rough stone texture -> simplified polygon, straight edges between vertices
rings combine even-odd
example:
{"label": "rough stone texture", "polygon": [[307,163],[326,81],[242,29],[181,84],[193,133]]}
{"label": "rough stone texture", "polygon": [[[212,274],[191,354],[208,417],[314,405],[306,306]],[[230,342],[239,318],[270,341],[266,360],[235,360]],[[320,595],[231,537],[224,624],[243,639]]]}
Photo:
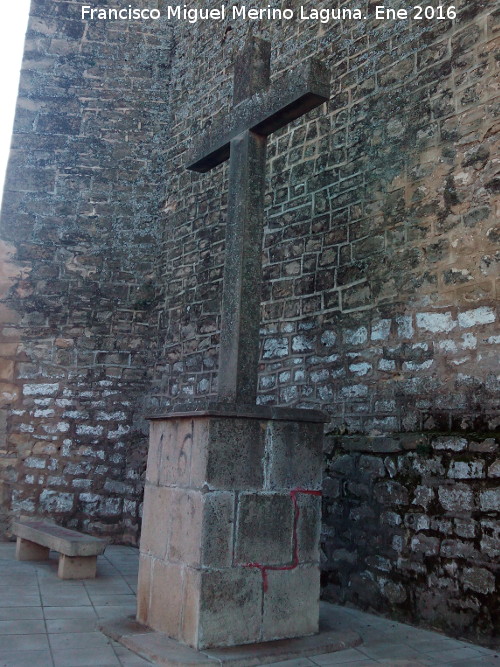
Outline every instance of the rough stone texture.
{"label": "rough stone texture", "polygon": [[134,543],[138,537],[147,433],[143,406],[155,345],[155,301],[154,260],[160,237],[159,227],[152,223],[162,205],[159,183],[163,177],[163,155],[154,151],[168,119],[167,94],[171,48],[170,31],[164,24],[159,30],[147,22],[125,24],[80,21],[82,1],[32,0],[10,160],[7,176],[1,221],[0,318],[0,524],[11,515],[52,515],[68,526]]}
{"label": "rough stone texture", "polygon": [[[324,594],[327,599],[356,605],[368,610],[388,613],[396,617],[438,628],[447,633],[468,636],[484,642],[498,635],[499,626],[498,587],[498,554],[500,549],[498,480],[492,475],[485,476],[481,471],[497,459],[499,448],[499,436],[486,440],[432,435],[421,433],[417,443],[403,451],[373,455],[371,445],[357,438],[357,446],[343,447],[347,437],[327,437],[327,463],[324,491],[325,508],[322,541],[322,562]],[[456,470],[468,471],[457,479]],[[488,454],[482,451],[484,443],[488,443]]]}
{"label": "rough stone texture", "polygon": [[[324,526],[327,594],[344,599],[359,595],[354,603],[475,637],[491,634],[496,602],[487,576],[469,570],[488,570],[498,552],[498,455],[494,438],[499,426],[498,231],[498,124],[498,7],[482,0],[457,0],[457,21],[392,22],[375,20],[318,22],[264,21],[251,24],[255,34],[271,41],[273,78],[310,55],[329,66],[334,93],[329,104],[273,136],[268,151],[259,395],[261,404],[322,407],[331,413],[330,432],[347,436],[330,451],[340,452],[325,478]],[[232,61],[248,34],[249,22],[174,24],[85,25],[70,18],[81,2],[34,0],[4,205],[0,265],[1,332],[0,343],[0,497],[4,516],[50,512],[68,525],[136,540],[144,454],[141,398],[149,391],[148,404],[155,409],[216,391],[228,170],[224,166],[205,176],[185,172],[187,150],[219,111],[227,114],[232,104]],[[359,525],[368,529],[376,506],[398,550],[405,543],[411,558],[393,556],[394,569],[379,558],[377,536],[363,543],[384,574],[364,577],[367,566],[354,567],[351,587],[347,587],[343,567],[359,562],[354,540]],[[354,512],[344,546],[336,546],[331,520]],[[371,506],[356,466],[361,446],[363,475],[377,475]],[[418,460],[418,485],[409,487],[398,462]],[[420,511],[419,531],[400,523],[406,507]],[[406,594],[401,579],[418,581],[420,594]],[[462,500],[464,516],[449,518]],[[363,12],[374,3],[361,0]]]}
{"label": "rough stone texture", "polygon": [[[321,467],[322,424],[303,422],[298,426],[288,421],[276,423],[267,419],[192,414],[184,417],[157,418],[153,420],[147,470],[139,579],[137,621],[197,649],[228,646],[310,635],[318,631],[320,574],[319,569],[319,546],[321,511]],[[289,451],[300,447],[304,463],[302,479],[296,467],[291,477],[274,475],[275,461],[281,461]],[[253,453],[250,459],[236,460],[239,451]],[[219,464],[213,466],[215,452]]]}
{"label": "rough stone texture", "polygon": [[248,494],[242,493],[239,498],[238,507],[238,518],[239,534],[236,546],[235,557],[237,563],[265,563],[269,565],[277,565],[290,562],[292,558],[293,548],[293,537],[294,509],[289,494]]}

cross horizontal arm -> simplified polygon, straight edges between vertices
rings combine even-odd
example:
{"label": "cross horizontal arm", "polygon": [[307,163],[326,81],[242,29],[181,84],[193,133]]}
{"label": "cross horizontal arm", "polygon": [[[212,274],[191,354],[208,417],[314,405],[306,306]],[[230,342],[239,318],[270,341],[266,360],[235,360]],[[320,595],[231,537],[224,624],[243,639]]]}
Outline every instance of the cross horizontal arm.
{"label": "cross horizontal arm", "polygon": [[[205,172],[229,159],[231,140],[245,131],[249,130],[262,136],[267,136],[329,99],[329,72],[322,64],[311,58],[307,62],[289,72],[275,82],[267,89],[244,100],[233,109],[231,122],[225,117],[217,118],[208,132],[190,154],[187,167],[191,171]],[[231,128],[227,130],[228,123]]]}

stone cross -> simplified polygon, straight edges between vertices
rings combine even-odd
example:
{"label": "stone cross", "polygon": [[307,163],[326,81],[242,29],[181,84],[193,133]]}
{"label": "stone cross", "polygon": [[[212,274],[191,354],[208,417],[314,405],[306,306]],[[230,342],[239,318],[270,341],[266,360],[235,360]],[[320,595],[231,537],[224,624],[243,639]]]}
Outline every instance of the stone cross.
{"label": "stone cross", "polygon": [[229,186],[219,362],[218,397],[219,401],[240,404],[256,404],[262,272],[261,258],[264,210],[266,145],[268,136],[329,99],[329,79],[327,70],[317,61],[310,59],[270,85],[270,43],[261,39],[251,38],[237,57],[234,70],[233,109],[230,118],[222,118],[213,122],[207,134],[192,152],[187,169],[204,173],[229,159]]}

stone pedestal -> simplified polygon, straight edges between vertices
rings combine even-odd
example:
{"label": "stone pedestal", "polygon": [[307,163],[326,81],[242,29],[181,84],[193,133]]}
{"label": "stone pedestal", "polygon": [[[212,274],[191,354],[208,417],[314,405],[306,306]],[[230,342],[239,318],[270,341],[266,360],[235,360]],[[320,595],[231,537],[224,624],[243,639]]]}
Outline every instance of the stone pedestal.
{"label": "stone pedestal", "polygon": [[318,631],[319,601],[319,540],[321,516],[322,442],[324,415],[315,411],[212,405],[193,413],[181,411],[152,419],[144,505],[138,593],[138,621],[198,650],[310,635]]}

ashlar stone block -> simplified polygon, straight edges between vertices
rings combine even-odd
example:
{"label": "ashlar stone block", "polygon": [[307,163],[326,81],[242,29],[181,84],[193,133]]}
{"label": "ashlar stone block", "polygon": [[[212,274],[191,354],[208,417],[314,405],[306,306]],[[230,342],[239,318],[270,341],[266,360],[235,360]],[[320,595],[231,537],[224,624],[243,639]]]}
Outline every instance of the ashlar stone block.
{"label": "ashlar stone block", "polygon": [[232,563],[232,557],[234,526],[235,494],[224,491],[205,494],[203,498],[204,506],[202,545],[202,565],[212,567],[230,567]]}
{"label": "ashlar stone block", "polygon": [[182,616],[180,634],[177,638],[181,642],[193,647],[199,647],[199,633],[201,625],[200,620],[201,592],[201,582],[202,570],[187,567],[184,573],[184,584],[182,608]]}
{"label": "ashlar stone block", "polygon": [[165,558],[171,529],[172,517],[172,513],[165,513],[165,507],[171,507],[171,501],[172,489],[165,487],[153,486],[146,482],[144,497],[144,503],[141,542],[141,550],[148,553],[157,558]]}
{"label": "ashlar stone block", "polygon": [[251,643],[260,637],[262,594],[262,582],[260,572],[256,570],[249,570],[242,568],[233,568],[228,570],[218,571],[202,572],[201,576],[200,613],[200,620],[198,642],[199,649],[220,646],[228,646]]}
{"label": "ashlar stone block", "polygon": [[310,635],[318,632],[319,622],[319,600],[320,590],[319,567],[316,565],[299,566],[292,570],[269,570],[268,575],[267,593],[264,597],[263,624],[262,640],[264,641]]}
{"label": "ashlar stone block", "polygon": [[295,497],[298,511],[296,530],[296,534],[298,558],[300,562],[305,562],[318,563],[320,556],[319,549],[321,529],[321,510],[322,500],[319,495],[315,495],[302,493],[298,493]]}
{"label": "ashlar stone block", "polygon": [[206,481],[209,485],[221,489],[245,490],[262,488],[264,472],[264,447],[265,425],[258,420],[248,419],[223,419],[211,419],[210,428],[210,444],[207,458]]}
{"label": "ashlar stone block", "polygon": [[137,603],[136,616],[139,621],[146,625],[150,625],[149,620],[150,601],[152,589],[151,581],[152,569],[154,561],[147,552],[146,554],[141,553],[139,559],[139,566],[137,592]]}
{"label": "ashlar stone block", "polygon": [[301,487],[309,489],[320,489],[322,481],[322,435],[323,425],[289,421],[268,421],[265,436],[265,447],[268,457],[266,481],[266,488],[273,489],[292,489]]}
{"label": "ashlar stone block", "polygon": [[168,561],[183,563],[190,566],[199,566],[201,561],[202,535],[202,530],[204,515],[204,507],[203,494],[198,490],[182,489],[173,489],[170,496],[171,500],[170,509],[172,517],[171,522],[171,532],[168,547]]}
{"label": "ashlar stone block", "polygon": [[266,565],[284,565],[292,563],[293,553],[294,506],[289,494],[241,494],[239,500],[237,530],[235,545],[235,561],[242,564],[255,563]]}
{"label": "ashlar stone block", "polygon": [[161,631],[172,637],[179,636],[183,605],[184,566],[178,564],[155,560],[152,565],[151,580],[154,586],[151,592],[151,599],[148,616],[148,625],[154,629]]}

